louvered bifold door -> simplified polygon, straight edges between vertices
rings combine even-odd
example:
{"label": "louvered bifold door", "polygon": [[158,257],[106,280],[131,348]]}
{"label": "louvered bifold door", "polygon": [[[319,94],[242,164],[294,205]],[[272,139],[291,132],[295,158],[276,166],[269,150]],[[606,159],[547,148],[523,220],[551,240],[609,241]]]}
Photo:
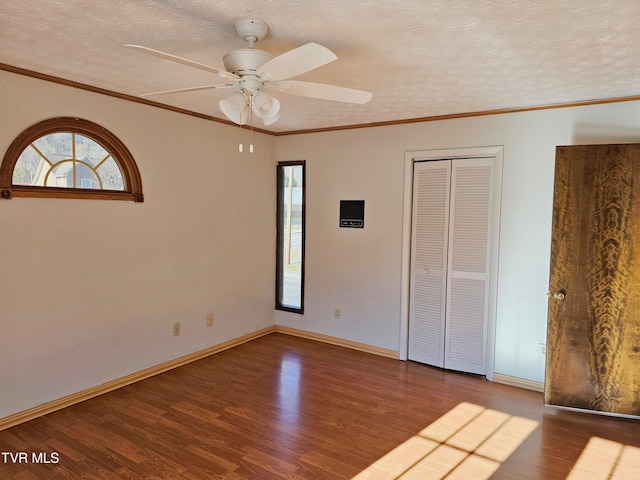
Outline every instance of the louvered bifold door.
{"label": "louvered bifold door", "polygon": [[418,162],[414,166],[414,192],[412,224],[410,310],[408,359],[440,367],[444,367],[444,351],[447,255],[448,243],[451,161]]}
{"label": "louvered bifold door", "polygon": [[452,165],[449,243],[448,250],[447,289],[445,345],[445,368],[479,374],[486,374],[486,358],[487,338],[491,232],[492,192],[494,158],[489,159],[463,159],[455,160]]}

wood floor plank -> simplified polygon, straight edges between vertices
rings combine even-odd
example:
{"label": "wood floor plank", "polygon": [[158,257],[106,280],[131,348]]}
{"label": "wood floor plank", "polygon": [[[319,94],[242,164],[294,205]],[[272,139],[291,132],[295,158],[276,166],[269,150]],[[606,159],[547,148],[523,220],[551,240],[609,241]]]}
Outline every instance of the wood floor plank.
{"label": "wood floor plank", "polygon": [[[500,449],[508,453],[500,457],[493,479],[565,479],[593,436],[638,448],[640,444],[640,421],[598,416],[543,407],[542,394],[488,382],[475,376],[446,371],[411,362],[403,362],[297,337],[274,333],[190,364],[0,432],[0,452],[18,453],[58,455],[59,463],[13,463],[0,458],[0,479],[181,479],[278,480],[349,479],[361,473],[361,478],[397,478],[450,469],[461,463],[461,469],[445,472],[453,479],[494,461],[489,453],[506,438],[518,437],[517,424],[527,426],[519,447]],[[458,417],[458,426],[437,441],[420,436],[436,421],[462,404],[470,404],[474,415],[497,416],[495,437],[490,424],[476,425]],[[484,439],[459,441],[461,435],[470,435],[480,429]],[[415,446],[430,445],[422,454]],[[440,452],[429,459],[430,450]],[[403,443],[412,451],[401,451]],[[380,471],[392,476],[379,477]]]}

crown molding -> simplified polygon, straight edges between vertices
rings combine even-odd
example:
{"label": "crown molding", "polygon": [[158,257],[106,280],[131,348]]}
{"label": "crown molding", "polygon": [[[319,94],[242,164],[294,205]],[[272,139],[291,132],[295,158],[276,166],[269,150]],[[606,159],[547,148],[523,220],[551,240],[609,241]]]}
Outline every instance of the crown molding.
{"label": "crown molding", "polygon": [[[566,108],[625,102],[636,101],[640,100],[640,94],[627,96],[587,100],[553,104],[466,112],[395,120],[309,129],[276,132],[254,127],[253,131],[274,136],[283,136],[336,131],[418,123],[503,114]],[[6,64],[0,63],[0,70],[6,71],[63,85],[142,104],[223,124],[234,126],[245,129],[250,129],[248,125],[240,126],[230,121],[172,106],[135,96],[116,92],[106,89],[26,69]]]}

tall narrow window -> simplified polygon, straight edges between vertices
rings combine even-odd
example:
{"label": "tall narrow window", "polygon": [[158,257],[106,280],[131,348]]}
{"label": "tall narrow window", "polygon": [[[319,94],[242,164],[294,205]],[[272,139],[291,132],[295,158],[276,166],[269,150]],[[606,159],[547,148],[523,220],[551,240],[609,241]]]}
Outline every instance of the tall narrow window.
{"label": "tall narrow window", "polygon": [[291,162],[278,162],[277,167],[277,260],[276,283],[276,309],[303,314],[304,298],[304,254],[305,232],[305,161],[293,161]]}

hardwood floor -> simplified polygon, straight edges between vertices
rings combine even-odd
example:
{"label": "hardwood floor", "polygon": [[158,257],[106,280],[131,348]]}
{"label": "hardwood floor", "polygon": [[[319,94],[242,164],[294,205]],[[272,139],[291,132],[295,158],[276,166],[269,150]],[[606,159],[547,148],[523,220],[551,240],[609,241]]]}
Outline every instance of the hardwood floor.
{"label": "hardwood floor", "polygon": [[[493,479],[565,479],[592,436],[640,448],[640,422],[628,419],[604,417],[543,407],[543,394],[492,383],[474,376],[448,372],[415,363],[399,361],[295,337],[274,333],[215,355],[15,427],[0,432],[0,478],[35,479],[107,478],[120,479],[351,479],[401,444],[408,445],[428,426],[463,402],[499,416],[536,421],[535,428],[509,457],[498,463]],[[369,478],[401,478],[395,474],[375,477],[369,469]],[[28,462],[16,463],[23,451]],[[463,474],[453,471],[448,478],[458,478]],[[633,454],[640,450],[626,449]]]}

